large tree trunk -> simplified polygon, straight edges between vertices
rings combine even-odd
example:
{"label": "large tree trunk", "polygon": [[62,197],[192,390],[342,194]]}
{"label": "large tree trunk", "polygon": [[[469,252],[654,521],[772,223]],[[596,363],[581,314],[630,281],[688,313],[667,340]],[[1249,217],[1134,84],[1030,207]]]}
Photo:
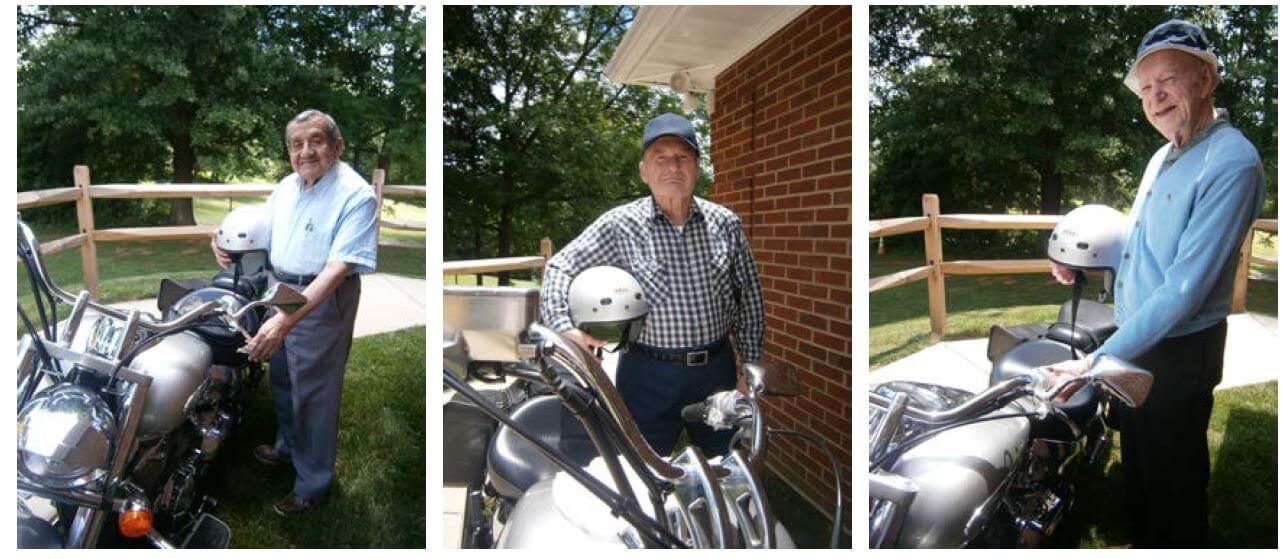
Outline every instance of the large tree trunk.
{"label": "large tree trunk", "polygon": [[1060,203],[1063,192],[1063,183],[1062,176],[1057,172],[1055,161],[1050,158],[1039,162],[1038,171],[1040,178],[1040,191],[1039,210],[1042,215],[1058,215],[1060,211]]}
{"label": "large tree trunk", "polygon": [[[505,202],[500,211],[498,232],[497,233],[498,257],[503,258],[511,255],[511,243],[513,231],[512,212],[510,202]],[[506,286],[511,284],[510,277],[510,272],[505,271],[498,274],[498,283],[502,286]]]}
{"label": "large tree trunk", "polygon": [[[172,183],[177,184],[187,184],[192,182],[196,158],[189,132],[173,143],[173,172]],[[171,198],[170,225],[195,225],[192,202],[192,198]]]}
{"label": "large tree trunk", "polygon": [[[1062,177],[1057,170],[1054,159],[1046,159],[1038,163],[1038,171],[1040,178],[1040,189],[1039,212],[1044,215],[1060,215],[1060,202],[1063,191],[1063,182]],[[1047,230],[1041,230],[1038,234],[1038,246],[1043,247],[1047,245],[1051,232]]]}
{"label": "large tree trunk", "polygon": [[[478,224],[474,230],[474,241],[473,252],[470,258],[477,259],[482,258],[483,250],[484,250],[482,232],[482,225]],[[484,286],[484,274],[476,274],[475,276],[476,286]]]}

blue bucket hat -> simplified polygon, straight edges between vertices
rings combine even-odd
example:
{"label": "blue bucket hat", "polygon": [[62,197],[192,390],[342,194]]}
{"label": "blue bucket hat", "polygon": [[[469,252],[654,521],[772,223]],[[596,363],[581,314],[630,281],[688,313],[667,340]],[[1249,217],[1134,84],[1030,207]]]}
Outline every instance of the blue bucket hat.
{"label": "blue bucket hat", "polygon": [[644,129],[643,138],[641,148],[643,156],[648,146],[656,140],[664,136],[675,136],[685,141],[698,155],[700,151],[694,127],[690,121],[683,117],[672,113],[664,113],[648,122]]}
{"label": "blue bucket hat", "polygon": [[1124,83],[1133,93],[1140,94],[1139,78],[1136,74],[1137,67],[1144,58],[1158,51],[1169,49],[1179,50],[1195,56],[1212,65],[1215,72],[1219,71],[1220,65],[1218,58],[1211,50],[1206,34],[1199,26],[1184,20],[1172,19],[1153,28],[1146,34],[1137,50],[1136,55],[1124,79]]}

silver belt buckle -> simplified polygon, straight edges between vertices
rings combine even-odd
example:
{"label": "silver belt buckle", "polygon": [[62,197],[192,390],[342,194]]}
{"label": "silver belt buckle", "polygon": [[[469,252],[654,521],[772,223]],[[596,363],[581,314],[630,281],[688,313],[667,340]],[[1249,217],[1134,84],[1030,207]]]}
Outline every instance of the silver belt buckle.
{"label": "silver belt buckle", "polygon": [[687,353],[685,360],[687,366],[705,366],[708,362],[709,354],[709,350],[703,350],[699,351]]}

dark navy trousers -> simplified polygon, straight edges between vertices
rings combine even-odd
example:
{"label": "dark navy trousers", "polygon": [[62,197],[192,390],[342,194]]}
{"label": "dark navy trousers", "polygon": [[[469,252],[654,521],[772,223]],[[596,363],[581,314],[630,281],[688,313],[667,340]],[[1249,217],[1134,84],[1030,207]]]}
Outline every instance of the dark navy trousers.
{"label": "dark navy trousers", "polygon": [[1136,548],[1201,548],[1207,546],[1209,509],[1207,491],[1210,479],[1210,461],[1207,433],[1214,401],[1213,390],[1222,378],[1227,323],[1223,321],[1204,330],[1183,336],[1164,339],[1133,362],[1152,372],[1155,378],[1146,403],[1137,409],[1122,408],[1121,442],[1123,475],[1128,514]]}
{"label": "dark navy trousers", "polygon": [[[727,345],[705,365],[695,366],[656,360],[637,350],[626,351],[620,355],[616,373],[616,385],[626,405],[636,421],[643,436],[655,452],[663,457],[671,453],[682,430],[686,429],[691,442],[702,450],[706,456],[725,455],[735,431],[731,429],[716,431],[702,423],[685,423],[681,417],[681,409],[686,405],[702,401],[714,392],[736,389],[737,379],[733,350]],[[684,353],[691,350],[676,350],[656,349],[664,353]]]}

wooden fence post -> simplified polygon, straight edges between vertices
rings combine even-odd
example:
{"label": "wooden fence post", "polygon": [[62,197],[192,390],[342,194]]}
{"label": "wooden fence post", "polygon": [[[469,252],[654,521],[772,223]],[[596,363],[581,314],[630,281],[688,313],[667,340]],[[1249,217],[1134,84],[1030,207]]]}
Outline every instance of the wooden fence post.
{"label": "wooden fence post", "polygon": [[376,197],[376,244],[381,232],[383,190],[386,174],[385,169],[375,169],[373,172],[373,178]]}
{"label": "wooden fence post", "polygon": [[939,222],[939,203],[938,196],[934,194],[924,194],[922,200],[923,214],[930,220],[924,232],[926,263],[930,268],[927,278],[929,310],[933,343],[943,338],[946,326],[946,307],[944,277],[942,269],[942,256],[941,233]]}
{"label": "wooden fence post", "polygon": [[546,237],[541,239],[539,253],[543,260],[543,264],[539,269],[540,279],[542,280],[544,269],[548,261],[553,255],[553,244],[550,238]]}
{"label": "wooden fence post", "polygon": [[94,222],[92,206],[92,201],[89,190],[90,184],[90,170],[88,166],[78,165],[73,167],[74,186],[78,189],[76,201],[78,228],[80,233],[84,236],[81,247],[82,273],[85,287],[93,298],[97,299],[101,297],[98,269],[96,258],[96,244],[94,234]]}
{"label": "wooden fence post", "polygon": [[1256,229],[1250,228],[1239,250],[1238,260],[1234,279],[1231,303],[1231,313],[1240,313],[1246,311],[1246,301],[1252,248]]}

